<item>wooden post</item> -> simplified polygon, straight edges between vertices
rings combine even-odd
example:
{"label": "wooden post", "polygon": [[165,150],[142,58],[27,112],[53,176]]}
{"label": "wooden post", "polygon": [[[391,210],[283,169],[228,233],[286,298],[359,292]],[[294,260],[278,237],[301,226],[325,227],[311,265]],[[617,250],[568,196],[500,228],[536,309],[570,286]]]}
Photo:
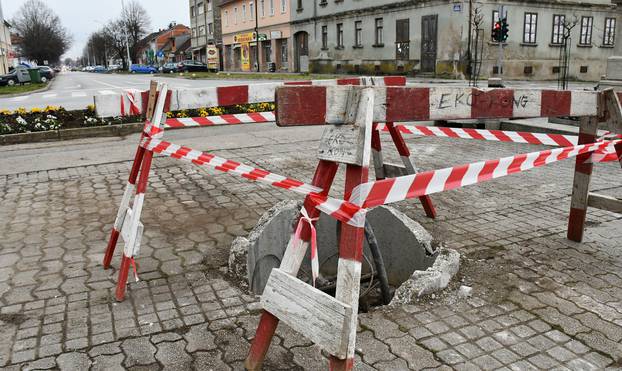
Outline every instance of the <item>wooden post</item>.
{"label": "wooden post", "polygon": [[[279,322],[279,318],[264,310],[262,314],[256,334],[252,342],[250,350],[245,362],[245,369],[253,371],[260,370]],[[293,238],[289,238],[291,239],[280,266],[280,269],[293,276],[297,275],[299,269],[308,247],[311,236],[311,231],[309,226],[305,224],[301,233],[301,238],[304,242],[302,248],[292,249]],[[338,168],[338,163],[327,161],[320,161],[316,169],[312,184],[313,185],[323,189],[322,195],[328,195]],[[306,197],[304,205],[311,219],[319,217],[320,211],[316,209],[310,197]]]}
{"label": "wooden post", "polygon": [[[118,240],[125,215],[135,188],[138,175],[143,159],[146,150],[140,145],[145,134],[142,132],[140,138],[138,148],[137,148],[127,184],[124,193],[122,200],[109,240],[105,253],[103,261],[103,265],[104,269],[108,269],[110,265]],[[148,105],[145,117],[147,121],[152,121],[157,97],[157,81],[151,81],[149,95]]]}
{"label": "wooden post", "polygon": [[[570,213],[569,217],[567,238],[573,241],[581,242],[583,238],[585,224],[588,205],[588,200],[589,186],[593,168],[593,163],[589,161],[592,153],[588,153],[577,156],[576,162]],[[578,144],[587,144],[595,142],[598,128],[598,118],[594,117],[582,117],[578,142]]]}

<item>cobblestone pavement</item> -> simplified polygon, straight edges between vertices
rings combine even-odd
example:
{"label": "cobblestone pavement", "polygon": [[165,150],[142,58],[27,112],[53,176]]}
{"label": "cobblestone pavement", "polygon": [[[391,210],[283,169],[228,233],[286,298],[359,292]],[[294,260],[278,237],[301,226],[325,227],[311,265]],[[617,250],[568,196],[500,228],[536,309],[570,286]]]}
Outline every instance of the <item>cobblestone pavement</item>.
{"label": "cobblestone pavement", "polygon": [[[139,261],[140,281],[129,285],[127,300],[119,304],[113,300],[116,270],[104,271],[100,264],[130,163],[126,162],[6,176],[0,178],[0,334],[0,367],[7,369],[144,370],[159,369],[240,370],[259,318],[257,300],[227,278],[225,269],[230,241],[249,232],[263,212],[281,200],[298,196],[221,174],[206,176],[203,170],[168,159],[157,159],[147,194],[143,220],[146,232]],[[464,254],[458,282],[442,293],[400,308],[382,308],[360,315],[356,362],[358,370],[447,369],[598,369],[622,367],[622,216],[591,209],[586,240],[582,245],[564,239],[574,163],[568,161],[484,184],[433,196],[440,215],[436,222],[425,218],[418,202],[404,202],[398,207],[428,228],[433,236]],[[429,169],[539,149],[532,146],[434,138],[409,139],[419,166]],[[307,180],[312,176],[316,140],[299,143],[224,151],[219,154]],[[325,369],[327,362],[315,345],[280,325],[264,369]],[[617,164],[598,166],[591,189],[614,195],[622,195],[622,173]],[[472,298],[462,299],[455,292],[460,283],[474,287]],[[120,265],[118,253],[112,267]],[[337,185],[344,180],[340,172]]]}

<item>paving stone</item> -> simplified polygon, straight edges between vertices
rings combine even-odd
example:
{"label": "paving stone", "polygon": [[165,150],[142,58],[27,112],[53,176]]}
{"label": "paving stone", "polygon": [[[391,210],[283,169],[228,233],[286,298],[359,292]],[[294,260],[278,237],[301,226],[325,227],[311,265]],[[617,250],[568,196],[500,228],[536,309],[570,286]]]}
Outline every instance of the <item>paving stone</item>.
{"label": "paving stone", "polygon": [[75,352],[69,353],[64,353],[60,355],[56,358],[56,362],[61,371],[68,370],[66,371],[75,370],[85,370],[89,368],[91,364],[91,362],[87,354],[83,353]]}
{"label": "paving stone", "polygon": [[473,362],[483,370],[491,370],[499,368],[503,365],[498,361],[492,357],[488,355],[483,355],[473,360]]}
{"label": "paving stone", "polygon": [[115,355],[101,355],[94,358],[93,359],[91,370],[94,371],[109,371],[107,370],[114,371],[118,371],[117,370],[121,371],[126,369],[122,365],[124,358],[124,354],[119,354]]}
{"label": "paving stone", "polygon": [[395,358],[395,355],[391,354],[387,345],[374,337],[372,333],[368,331],[365,331],[357,335],[357,344],[356,346],[361,352],[362,357],[365,362],[373,365],[377,362],[382,361],[389,361]]}
{"label": "paving stone", "polygon": [[193,365],[194,369],[199,370],[221,370],[225,371],[228,370],[232,370],[232,368],[222,361],[222,356],[221,352],[217,350],[211,351],[206,351],[208,352],[200,351],[193,355],[194,361]]}
{"label": "paving stone", "polygon": [[183,336],[187,342],[187,352],[192,353],[196,352],[198,350],[213,350],[217,347],[214,342],[215,336],[208,330],[207,325],[198,325],[190,328],[190,330],[185,334]]}
{"label": "paving stone", "polygon": [[411,368],[425,368],[429,367],[431,368],[439,366],[439,364],[434,358],[433,354],[419,346],[414,338],[405,335],[404,337],[387,339],[385,344],[389,345],[391,352],[407,362]]}
{"label": "paving stone", "polygon": [[164,367],[164,369],[178,370],[191,369],[193,360],[191,356],[185,352],[186,343],[182,340],[174,342],[162,342],[157,345],[157,350],[155,357]]}
{"label": "paving stone", "polygon": [[127,367],[132,367],[138,365],[148,365],[156,362],[155,355],[157,348],[150,342],[148,337],[140,337],[138,338],[128,339],[124,340],[121,344],[125,357],[124,365]]}

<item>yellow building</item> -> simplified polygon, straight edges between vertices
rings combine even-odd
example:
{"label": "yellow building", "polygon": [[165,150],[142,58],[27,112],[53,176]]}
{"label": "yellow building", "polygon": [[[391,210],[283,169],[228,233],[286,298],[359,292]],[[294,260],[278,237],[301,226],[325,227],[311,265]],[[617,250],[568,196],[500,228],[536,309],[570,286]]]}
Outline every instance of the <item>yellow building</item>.
{"label": "yellow building", "polygon": [[11,44],[10,29],[11,25],[6,21],[4,19],[2,9],[2,5],[0,1],[0,74],[4,74],[8,73],[8,70],[11,65],[9,63],[9,55],[11,52]]}

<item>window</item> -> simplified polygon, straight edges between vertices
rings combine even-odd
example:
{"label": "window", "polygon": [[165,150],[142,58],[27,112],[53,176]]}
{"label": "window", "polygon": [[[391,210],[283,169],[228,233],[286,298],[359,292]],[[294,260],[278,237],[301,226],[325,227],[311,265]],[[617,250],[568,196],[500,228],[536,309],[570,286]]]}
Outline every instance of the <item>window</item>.
{"label": "window", "polygon": [[208,32],[211,36],[213,33],[213,23],[208,23]]}
{"label": "window", "polygon": [[301,0],[297,0],[297,11],[299,12],[303,10],[303,1]]}
{"label": "window", "polygon": [[362,21],[355,21],[355,47],[362,47]]}
{"label": "window", "polygon": [[197,36],[196,32],[196,28],[192,28],[192,36],[195,37]]}
{"label": "window", "polygon": [[383,18],[378,18],[376,19],[375,20],[375,45],[382,45],[384,44],[383,37]]}
{"label": "window", "polygon": [[190,8],[190,13],[191,17],[194,17],[195,15],[195,8],[196,7],[192,6]]}
{"label": "window", "polygon": [[205,26],[199,26],[199,35],[204,35],[205,33]]}
{"label": "window", "polygon": [[203,2],[201,2],[196,5],[196,6],[198,10],[198,12],[199,16],[200,14],[204,14],[205,9],[204,6]]}
{"label": "window", "polygon": [[288,46],[287,39],[282,39],[281,46],[281,63],[284,64],[288,62]]}
{"label": "window", "polygon": [[336,26],[337,30],[337,47],[339,48],[343,48],[343,25],[342,23],[338,23]]}
{"label": "window", "polygon": [[605,22],[603,45],[608,46],[614,46],[615,42],[615,37],[616,19],[614,18],[607,18],[606,17]]}
{"label": "window", "polygon": [[563,43],[564,35],[564,33],[565,15],[554,15],[553,18],[553,26],[552,39],[551,43],[554,44],[558,45]]}
{"label": "window", "polygon": [[328,26],[324,25],[323,27],[322,25],[322,49],[327,49],[328,47]]}
{"label": "window", "polygon": [[409,30],[409,19],[397,19],[396,22],[396,59],[401,60],[409,60],[410,41],[409,39],[410,35]]}
{"label": "window", "polygon": [[260,8],[261,16],[264,17],[265,17],[265,0],[261,0],[260,3]]}
{"label": "window", "polygon": [[212,4],[211,0],[207,0],[206,4],[207,6],[207,10],[210,11],[212,10]]}
{"label": "window", "polygon": [[537,24],[537,13],[525,13],[524,18],[524,32],[523,43],[536,44]]}
{"label": "window", "polygon": [[225,26],[229,26],[229,17],[228,10],[225,10],[224,13],[224,24]]}
{"label": "window", "polygon": [[272,17],[275,13],[275,11],[274,0],[269,0],[270,10],[270,14]]}
{"label": "window", "polygon": [[264,54],[264,59],[266,63],[268,63],[272,62],[271,55],[271,43],[269,42],[263,42]]}
{"label": "window", "polygon": [[234,24],[238,24],[238,8],[236,7],[234,7]]}
{"label": "window", "polygon": [[246,4],[243,4],[242,7],[242,20],[245,21],[246,21]]}
{"label": "window", "polygon": [[287,1],[285,0],[281,0],[281,13],[286,13],[286,5]]}
{"label": "window", "polygon": [[580,44],[583,45],[591,45],[592,38],[593,22],[593,17],[587,17],[583,16],[581,21],[581,25]]}
{"label": "window", "polygon": [[249,2],[249,19],[253,20],[255,15],[255,11],[254,2]]}

